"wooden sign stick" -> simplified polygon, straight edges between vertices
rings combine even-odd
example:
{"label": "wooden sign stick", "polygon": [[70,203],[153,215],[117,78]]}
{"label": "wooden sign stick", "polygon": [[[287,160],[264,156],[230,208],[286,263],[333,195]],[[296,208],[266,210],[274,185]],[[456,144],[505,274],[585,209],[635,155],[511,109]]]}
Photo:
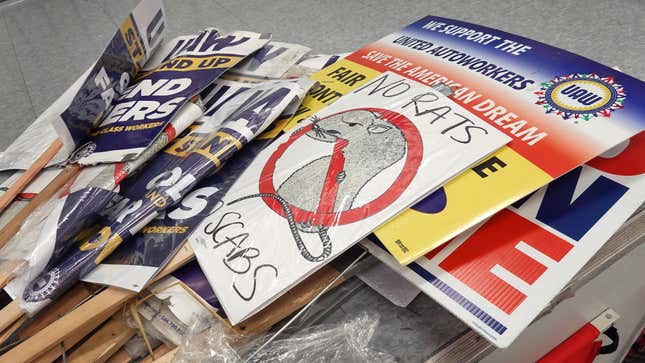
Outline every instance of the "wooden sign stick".
{"label": "wooden sign stick", "polygon": [[0,312],[0,331],[4,331],[15,322],[25,315],[23,310],[20,307],[18,302],[15,300],[9,304],[4,307]]}
{"label": "wooden sign stick", "polygon": [[26,316],[22,316],[21,318],[16,321],[8,328],[0,334],[0,344],[4,344],[18,329],[22,327],[23,324],[27,321],[27,317]]}
{"label": "wooden sign stick", "polygon": [[141,359],[141,363],[162,363],[160,362],[168,363],[172,362],[172,359],[176,353],[178,349],[177,347],[172,347],[166,344],[162,344],[153,350],[153,355],[149,355],[142,360]]}
{"label": "wooden sign stick", "polygon": [[[35,210],[54,196],[65,184],[79,173],[82,167],[77,164],[70,164],[63,169],[38,195],[23,207],[0,231],[0,248],[4,247],[7,243],[19,230],[29,215]],[[4,198],[9,193],[8,191],[0,198]],[[15,199],[14,195],[11,200]]]}
{"label": "wooden sign stick", "polygon": [[108,288],[83,304],[73,311],[57,320],[0,357],[0,362],[12,363],[17,362],[30,362],[53,349],[58,349],[61,342],[65,342],[69,338],[74,337],[77,332],[83,332],[80,338],[94,329],[113,314],[126,302],[135,295],[131,291],[113,288]]}
{"label": "wooden sign stick", "polygon": [[102,363],[106,361],[116,352],[132,337],[136,334],[136,329],[130,327],[127,323],[126,317],[122,313],[118,313],[106,323],[90,337],[86,340],[68,356],[68,362],[73,363],[83,363],[87,362]]}
{"label": "wooden sign stick", "polygon": [[[59,344],[74,336],[79,331],[85,331],[86,335],[106,320],[128,301],[136,296],[135,292],[113,287],[109,287],[68,314],[60,318],[0,357],[0,363],[30,362],[54,348],[58,349]],[[195,255],[189,245],[185,243],[181,249],[164,269],[155,277],[151,283],[165,276],[193,259]],[[5,317],[5,308],[0,314],[0,324],[9,318]],[[7,315],[16,314],[13,307],[6,311]],[[20,312],[15,321],[24,313],[18,308]],[[5,328],[11,324],[5,324]]]}
{"label": "wooden sign stick", "polygon": [[78,284],[68,292],[61,298],[31,321],[25,326],[22,325],[28,320],[25,314],[15,322],[0,335],[0,344],[4,343],[7,339],[11,337],[16,330],[20,329],[17,335],[19,340],[24,340],[38,332],[43,328],[67,313],[86,299],[91,296],[91,291],[82,284]]}
{"label": "wooden sign stick", "polygon": [[0,213],[2,213],[6,208],[20,193],[38,174],[60,150],[63,145],[62,139],[58,138],[41,154],[38,158],[10,187],[0,198]]}
{"label": "wooden sign stick", "polygon": [[[90,332],[106,320],[124,304],[137,294],[118,288],[110,287],[85,303],[75,310],[59,319],[0,357],[0,363],[26,362],[31,361],[53,348],[58,349],[58,345],[71,337],[78,335],[78,331]],[[332,267],[326,266],[296,287],[290,293],[280,298],[250,319],[232,328],[240,333],[249,334],[265,331],[274,324],[288,316],[306,304],[340,274]],[[186,242],[168,265],[154,278],[151,284],[164,277],[194,258],[194,253]],[[343,279],[339,279],[336,283],[340,283]]]}
{"label": "wooden sign stick", "polygon": [[17,334],[22,341],[34,335],[47,326],[68,313],[81,304],[87,299],[92,296],[92,291],[84,284],[77,284],[49,307],[35,317],[36,318]]}
{"label": "wooden sign stick", "polygon": [[114,354],[110,357],[108,359],[105,363],[129,363],[135,360],[134,359],[124,348],[122,348],[119,350]]}
{"label": "wooden sign stick", "polygon": [[9,260],[4,260],[0,266],[0,288],[4,288],[7,284],[7,283],[13,279],[15,271],[23,264],[25,263],[25,261]]}
{"label": "wooden sign stick", "polygon": [[[63,353],[68,354],[69,350],[86,336],[94,330],[91,326],[87,326],[82,329],[76,331],[68,337],[61,343],[56,346],[45,353],[40,355],[37,359],[32,362],[36,363],[52,363],[58,360],[59,357],[63,355]],[[105,313],[101,315],[104,322],[113,314]]]}

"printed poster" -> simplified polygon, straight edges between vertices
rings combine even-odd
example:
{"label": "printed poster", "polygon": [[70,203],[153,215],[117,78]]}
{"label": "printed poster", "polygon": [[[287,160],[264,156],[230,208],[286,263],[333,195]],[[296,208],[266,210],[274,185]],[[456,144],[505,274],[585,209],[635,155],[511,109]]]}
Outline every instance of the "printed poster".
{"label": "printed poster", "polygon": [[[387,70],[429,86],[444,82],[455,90],[450,99],[512,138],[510,143],[476,166],[467,171],[375,232],[377,236],[400,263],[407,264],[528,194],[639,132],[645,124],[645,83],[625,74],[582,57],[535,41],[493,29],[449,19],[428,16],[349,55],[313,76],[321,84],[310,91],[301,108],[300,116],[292,123],[305,119],[323,107],[336,101],[343,95],[366,84]],[[439,117],[445,111],[437,109],[433,111]]]}
{"label": "printed poster", "polygon": [[368,242],[363,243],[373,254],[412,282],[496,346],[507,347],[543,310],[620,227],[645,201],[645,131],[585,164],[577,168],[495,215],[482,224],[407,266],[401,266],[386,251],[380,243]]}
{"label": "printed poster", "polygon": [[113,103],[125,90],[163,39],[166,26],[165,13],[162,0],[142,0],[137,6],[122,22],[117,31],[87,75],[75,96],[61,113],[52,118],[52,123],[68,154],[83,143],[109,110]]}
{"label": "printed poster", "polygon": [[84,239],[98,221],[120,211],[123,204],[109,202],[117,197],[121,182],[129,175],[133,174],[161,149],[202,115],[202,109],[191,102],[182,107],[178,114],[146,151],[133,161],[84,167],[79,173],[61,188],[57,195],[36,209],[24,222],[19,232],[12,239],[5,249],[11,252],[12,261],[26,265],[4,288],[12,297],[20,296],[30,281],[48,267],[57,263],[62,256]]}
{"label": "printed poster", "polygon": [[165,23],[165,13],[162,0],[142,0],[132,12],[126,16],[98,59],[42,113],[35,120],[0,156],[0,171],[13,169],[26,170],[40,157],[42,152],[59,138],[63,143],[63,147],[46,165],[51,166],[65,161],[76,147],[86,139],[91,129],[97,126],[105,112],[117,97],[126,87],[157,47],[164,37]]}
{"label": "printed poster", "polygon": [[254,81],[266,79],[273,79],[282,77],[290,68],[305,56],[311,49],[305,46],[297,44],[275,41],[271,41],[258,51],[244,60],[233,69],[232,68],[231,73]]}
{"label": "printed poster", "polygon": [[[200,264],[232,324],[237,324],[261,309],[371,232],[375,228],[442,184],[447,180],[508,142],[509,138],[451,101],[438,91],[390,72],[387,72],[317,114],[294,131],[282,136],[260,153],[222,199],[222,206],[203,220],[189,240]],[[441,119],[427,110],[438,107],[449,109]]]}
{"label": "printed poster", "polygon": [[92,164],[128,160],[132,160],[145,150],[177,113],[182,106],[225,72],[237,64],[243,59],[266,44],[270,37],[266,34],[238,31],[222,35],[218,34],[215,29],[203,31],[177,55],[163,62],[153,70],[141,75],[132,86],[127,89],[102,120],[100,126],[91,132],[91,140],[82,145],[74,154],[73,159],[82,164]]}
{"label": "printed poster", "polygon": [[[166,213],[162,213],[149,223],[127,243],[122,245],[104,261],[84,277],[82,281],[115,286],[139,292],[175,254],[196,227],[213,209],[218,207],[223,196],[259,152],[273,141],[273,137],[266,137],[262,134],[248,144],[216,173],[206,178],[195,186],[191,192],[183,198],[179,204]],[[227,97],[224,104],[216,103],[206,111],[204,116],[184,134],[179,137],[162,152],[138,175],[125,181],[118,197],[114,198],[107,209],[115,209],[115,214],[133,199],[142,194],[152,179],[164,170],[169,170],[180,164],[184,157],[209,136],[212,131],[204,131],[215,129],[234,112],[258,103],[260,99],[272,101],[263,114],[266,118],[275,119],[281,112],[286,117],[294,112],[312,83],[308,78],[297,80],[285,80],[253,84],[219,80],[215,83],[227,84],[234,95]],[[206,104],[221,93],[217,93],[212,97],[203,98]]]}

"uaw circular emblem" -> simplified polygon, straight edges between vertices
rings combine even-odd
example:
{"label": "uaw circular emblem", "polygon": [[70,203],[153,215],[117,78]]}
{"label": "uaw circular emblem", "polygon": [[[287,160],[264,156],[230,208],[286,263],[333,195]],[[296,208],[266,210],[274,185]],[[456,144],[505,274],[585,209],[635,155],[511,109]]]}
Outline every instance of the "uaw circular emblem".
{"label": "uaw circular emblem", "polygon": [[589,74],[575,74],[557,77],[547,82],[543,82],[539,91],[534,93],[539,96],[536,103],[544,108],[547,114],[555,113],[565,119],[573,119],[576,123],[580,120],[588,121],[593,117],[610,117],[612,112],[622,108],[626,96],[623,86],[615,82],[612,76],[601,77],[594,73]]}
{"label": "uaw circular emblem", "polygon": [[50,297],[53,291],[56,289],[60,282],[60,270],[57,266],[45,274],[38,277],[28,286],[23,295],[23,299],[27,302],[36,302],[44,300]]}

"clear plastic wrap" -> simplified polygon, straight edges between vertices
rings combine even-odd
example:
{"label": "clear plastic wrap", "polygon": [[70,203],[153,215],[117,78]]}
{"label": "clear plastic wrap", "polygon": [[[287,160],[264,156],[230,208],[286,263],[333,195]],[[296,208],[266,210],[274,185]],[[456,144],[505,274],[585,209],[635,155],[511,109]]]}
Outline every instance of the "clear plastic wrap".
{"label": "clear plastic wrap", "polygon": [[145,346],[150,345],[147,350],[149,354],[155,347],[152,343],[157,341],[172,345],[177,345],[181,343],[189,327],[173,316],[164,301],[154,297],[152,297],[135,305],[136,311],[129,309],[130,315],[127,322],[130,327],[137,329],[142,337]]}
{"label": "clear plastic wrap", "polygon": [[[123,348],[128,354],[132,359],[142,358],[148,355],[149,351],[144,340],[143,336],[139,333],[138,333],[128,341],[123,347]],[[154,338],[149,337],[149,343],[151,344],[151,348],[155,349],[163,343],[161,341]]]}
{"label": "clear plastic wrap", "polygon": [[[287,131],[257,156],[222,199],[223,205],[205,218],[189,239],[196,256],[233,326],[251,317],[388,220],[436,189],[456,174],[507,142],[508,138],[456,105],[442,93],[392,73],[386,73],[358,89],[345,95],[300,124],[300,128]],[[319,94],[322,99],[325,85],[322,83],[312,88],[308,95]],[[445,110],[445,116],[431,116],[428,108]]]}
{"label": "clear plastic wrap", "polygon": [[196,319],[183,343],[175,356],[174,363],[217,362],[233,363],[239,362],[395,362],[394,358],[386,353],[380,352],[368,344],[377,328],[379,320],[377,315],[362,313],[355,318],[342,323],[317,325],[294,333],[280,339],[269,341],[271,335],[264,335],[254,338],[234,335],[220,322],[206,315]]}
{"label": "clear plastic wrap", "polygon": [[0,259],[3,263],[1,273],[5,276],[15,275],[20,277],[9,283],[6,289],[8,293],[14,297],[20,296],[28,283],[41,273],[47,266],[54,263],[79,240],[74,237],[95,222],[101,213],[108,213],[111,209],[109,203],[117,194],[119,186],[123,179],[140,168],[143,164],[174,139],[174,135],[182,132],[202,114],[201,107],[191,102],[184,106],[177,116],[166,128],[172,132],[161,134],[147,150],[134,160],[115,164],[105,164],[86,167],[61,190],[58,195],[37,208],[23,223],[19,231],[0,252]]}
{"label": "clear plastic wrap", "polygon": [[415,297],[421,292],[419,288],[407,280],[396,271],[384,264],[378,262],[374,257],[369,258],[373,263],[358,274],[358,277],[371,288],[376,291],[395,305],[401,307],[405,307],[414,300]]}

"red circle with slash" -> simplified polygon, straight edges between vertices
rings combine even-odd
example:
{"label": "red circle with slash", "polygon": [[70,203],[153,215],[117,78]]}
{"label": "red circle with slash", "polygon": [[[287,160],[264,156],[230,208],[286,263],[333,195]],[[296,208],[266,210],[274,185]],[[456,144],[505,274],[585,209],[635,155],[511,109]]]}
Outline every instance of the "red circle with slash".
{"label": "red circle with slash", "polygon": [[[423,146],[420,134],[414,124],[406,117],[398,113],[389,110],[377,108],[359,108],[345,111],[341,113],[360,110],[379,113],[381,117],[400,130],[404,136],[407,146],[407,155],[402,171],[390,187],[375,199],[359,207],[339,212],[333,212],[333,203],[336,198],[336,194],[322,193],[328,195],[327,202],[321,199],[317,212],[304,210],[292,205],[290,207],[296,222],[306,223],[314,221],[318,224],[328,226],[352,223],[361,220],[379,212],[396,200],[407,188],[413,179],[421,163]],[[295,133],[286,141],[278,147],[268,160],[261,173],[259,183],[259,193],[276,194],[276,188],[273,183],[273,177],[277,162],[296,140],[311,130],[313,124],[311,123]],[[342,150],[347,144],[347,140],[340,140],[336,142],[329,169],[334,168],[335,160],[343,159]],[[263,197],[264,203],[281,216],[285,217],[284,211],[275,199],[268,197]],[[327,175],[336,175],[328,170]],[[325,202],[328,212],[322,212],[325,208]],[[326,116],[333,117],[339,113]],[[341,166],[339,171],[343,171]]]}

